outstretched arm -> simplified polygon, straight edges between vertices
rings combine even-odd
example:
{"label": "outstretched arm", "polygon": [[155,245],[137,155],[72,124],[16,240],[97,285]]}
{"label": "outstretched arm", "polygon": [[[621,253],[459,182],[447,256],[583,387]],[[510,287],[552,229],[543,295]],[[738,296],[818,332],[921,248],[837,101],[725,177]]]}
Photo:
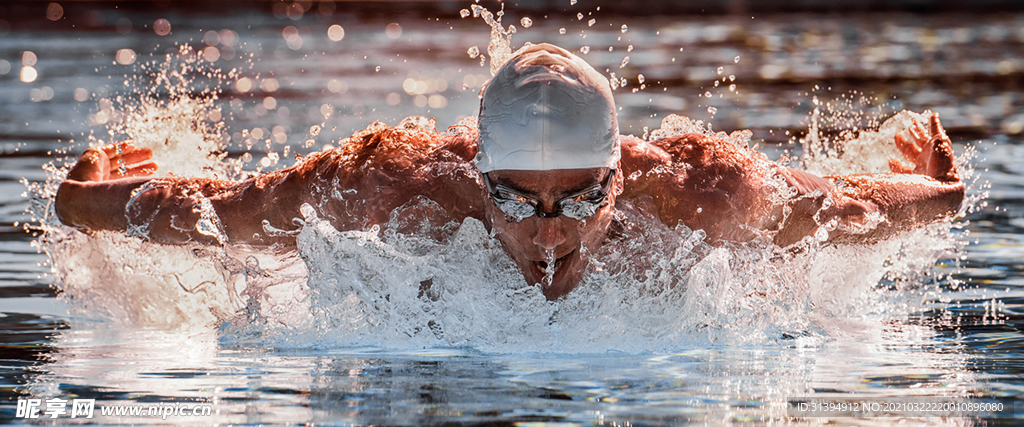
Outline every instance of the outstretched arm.
{"label": "outstretched arm", "polygon": [[789,214],[784,219],[774,240],[778,245],[786,246],[814,233],[824,224],[829,231],[828,240],[836,242],[870,242],[885,238],[897,232],[952,217],[957,213],[964,198],[965,188],[954,162],[952,144],[942,127],[938,115],[934,114],[929,120],[928,129],[915,120],[909,131],[909,138],[897,133],[895,141],[905,160],[890,159],[891,173],[820,177],[802,171],[786,170],[781,172],[791,186],[797,189],[799,195],[788,203]]}
{"label": "outstretched arm", "polygon": [[479,199],[479,186],[467,162],[476,153],[472,135],[465,132],[426,132],[392,128],[383,128],[356,134],[336,150],[312,154],[294,167],[264,174],[241,182],[177,177],[153,178],[148,176],[156,169],[149,150],[123,145],[120,152],[113,146],[87,150],[62,184],[56,197],[56,212],[61,222],[80,229],[125,231],[164,243],[195,241],[210,243],[229,241],[260,245],[279,243],[290,245],[295,242],[291,236],[271,236],[264,230],[263,221],[278,229],[295,229],[292,218],[300,217],[299,206],[308,203],[341,230],[356,229],[389,222],[391,211],[421,196],[433,199],[452,220],[479,215],[479,203],[473,203],[474,196]]}
{"label": "outstretched arm", "polygon": [[[778,167],[761,154],[723,140],[696,133],[685,134],[650,142],[622,136],[622,167],[626,185],[621,198],[650,199],[661,220],[672,227],[681,222],[690,228],[704,230],[710,242],[751,240],[757,234],[768,234],[779,246],[788,246],[816,233],[823,224],[829,232],[828,239],[835,242],[871,242],[901,231],[955,215],[964,197],[964,186],[955,167],[951,143],[935,114],[930,120],[929,131],[916,122],[908,138],[898,135],[895,141],[906,159],[890,161],[891,173],[820,177],[804,171]],[[784,200],[769,183],[778,174],[798,193]]]}

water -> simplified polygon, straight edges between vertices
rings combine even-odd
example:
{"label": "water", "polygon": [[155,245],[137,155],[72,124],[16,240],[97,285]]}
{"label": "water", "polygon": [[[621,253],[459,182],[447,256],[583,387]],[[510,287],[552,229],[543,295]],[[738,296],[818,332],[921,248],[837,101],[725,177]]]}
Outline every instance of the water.
{"label": "water", "polygon": [[[615,92],[623,133],[658,135],[668,114],[682,114],[726,131],[750,129],[750,143],[774,159],[784,155],[815,171],[869,171],[888,160],[877,144],[834,144],[850,126],[874,127],[900,109],[939,111],[967,167],[973,167],[970,210],[954,224],[926,228],[868,247],[811,247],[803,253],[779,253],[744,247],[711,248],[690,230],[652,226],[642,206],[620,206],[629,237],[594,254],[596,260],[651,260],[647,265],[623,266],[611,261],[566,300],[554,305],[525,283],[478,222],[402,224],[407,234],[376,230],[339,233],[305,212],[299,255],[234,248],[161,247],[113,234],[60,234],[62,247],[49,258],[34,247],[25,183],[46,181],[45,164],[92,141],[131,138],[157,146],[163,172],[240,177],[255,170],[279,168],[379,121],[392,125],[413,114],[433,117],[441,130],[476,112],[478,88],[490,76],[491,36],[483,20],[458,14],[465,5],[408,8],[408,12],[330,7],[184,11],[166,7],[115,9],[106,5],[64,4],[60,22],[46,20],[46,5],[6,9],[0,54],[11,70],[0,76],[1,245],[5,364],[2,415],[13,418],[16,398],[95,398],[99,405],[211,403],[216,413],[201,423],[339,422],[407,425],[492,422],[664,425],[786,420],[785,402],[803,398],[1020,397],[1022,245],[1021,93],[1012,80],[1020,76],[1021,15],[857,15],[845,17],[792,15],[635,18],[602,12],[581,2],[562,15],[505,7],[503,26],[521,22],[511,43],[551,41],[583,55],[598,69],[623,79]],[[21,82],[24,50],[35,54],[36,81]],[[224,159],[201,155],[224,143]],[[158,18],[169,21],[171,34],[159,36]],[[944,422],[972,424],[980,418],[950,418]],[[406,208],[431,212],[429,201]],[[1008,420],[1024,412],[991,414]],[[202,91],[220,87],[216,100]],[[146,422],[124,416],[111,422]],[[170,77],[153,85],[152,74]]]}

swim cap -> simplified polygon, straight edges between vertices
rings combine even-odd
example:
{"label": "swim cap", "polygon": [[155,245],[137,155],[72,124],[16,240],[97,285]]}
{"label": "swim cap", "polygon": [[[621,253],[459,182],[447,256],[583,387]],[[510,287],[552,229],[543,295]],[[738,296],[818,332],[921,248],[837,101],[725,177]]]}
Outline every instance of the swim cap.
{"label": "swim cap", "polygon": [[479,117],[479,152],[475,159],[476,166],[484,173],[494,170],[544,170],[606,167],[615,168],[620,156],[616,113],[608,80],[580,58],[561,48],[548,44],[538,44],[521,49],[515,56],[502,66],[483,92]]}

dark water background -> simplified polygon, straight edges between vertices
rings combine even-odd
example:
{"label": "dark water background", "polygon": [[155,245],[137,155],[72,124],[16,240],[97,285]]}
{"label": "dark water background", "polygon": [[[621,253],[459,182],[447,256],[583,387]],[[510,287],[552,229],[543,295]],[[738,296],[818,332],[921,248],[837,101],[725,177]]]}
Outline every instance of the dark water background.
{"label": "dark water background", "polygon": [[[1022,396],[1024,300],[1024,109],[1024,15],[1012,2],[992,2],[969,8],[948,3],[909,2],[843,7],[804,2],[790,8],[740,2],[714,2],[702,13],[696,6],[655,4],[647,10],[566,1],[507,4],[504,22],[519,27],[514,43],[550,41],[574,51],[589,45],[585,60],[628,80],[616,93],[623,132],[641,135],[671,112],[711,122],[716,130],[751,129],[763,148],[774,155],[797,148],[791,142],[805,135],[814,100],[854,99],[852,109],[886,114],[903,109],[937,111],[959,150],[971,143],[981,151],[976,167],[988,187],[987,205],[966,217],[969,246],[958,268],[947,258],[939,263],[968,285],[946,295],[953,301],[908,321],[940,330],[939,338],[919,345],[951,356],[984,395],[1017,399]],[[332,3],[316,2],[239,4],[61,3],[60,17],[50,21],[47,2],[0,4],[0,354],[0,419],[14,416],[14,399],[26,395],[26,384],[52,381],[59,387],[65,374],[49,370],[57,352],[75,354],[76,348],[56,348],[53,337],[69,327],[64,306],[56,297],[45,256],[32,247],[31,227],[26,231],[24,183],[46,179],[41,166],[69,147],[80,153],[89,133],[109,140],[98,114],[111,109],[104,101],[129,92],[125,80],[138,87],[139,65],[185,46],[217,50],[216,68],[238,68],[257,83],[246,93],[228,85],[222,97],[233,157],[245,152],[243,131],[259,128],[280,147],[305,154],[311,126],[323,124],[315,147],[338,140],[378,119],[390,125],[411,114],[435,117],[440,129],[476,112],[478,85],[490,75],[466,50],[487,45],[488,29],[481,20],[458,17],[471,3]],[[247,371],[265,378],[226,394],[240,416],[231,421],[332,420],[392,424],[541,421],[594,422],[607,419],[643,424],[759,420],[767,413],[758,403],[702,397],[706,386],[716,390],[742,386],[752,371],[769,376],[799,375],[800,356],[776,349],[753,355],[742,349],[719,348],[669,356],[662,361],[699,379],[686,381],[657,370],[656,362],[635,357],[588,360],[503,358],[439,352],[410,355],[272,353],[245,357],[229,354],[191,371],[159,372],[158,363],[138,375],[198,378]],[[874,374],[865,368],[844,373],[846,381],[884,388],[950,381],[941,370],[921,375]],[[100,399],[132,399],[132,392],[110,391],[97,384],[74,392]],[[110,357],[146,366],[146,356],[126,351]],[[117,62],[120,49],[131,49],[138,58],[128,66]],[[345,37],[336,43],[327,37],[329,25],[342,25]],[[153,32],[156,20],[165,18],[173,29],[164,37]],[[367,374],[355,379],[338,374],[354,365]],[[647,365],[645,373],[632,376],[622,363]],[[22,68],[30,65],[39,77],[23,83]],[[960,316],[955,324],[933,321],[946,313]],[[283,366],[304,373],[295,386]],[[267,79],[275,79],[278,89],[258,88]],[[523,15],[534,21],[528,30],[518,23]],[[842,348],[835,349],[837,366],[842,366]],[[160,396],[153,390],[135,390],[139,395]],[[302,42],[286,36],[293,26]],[[261,159],[258,143],[250,153]]]}

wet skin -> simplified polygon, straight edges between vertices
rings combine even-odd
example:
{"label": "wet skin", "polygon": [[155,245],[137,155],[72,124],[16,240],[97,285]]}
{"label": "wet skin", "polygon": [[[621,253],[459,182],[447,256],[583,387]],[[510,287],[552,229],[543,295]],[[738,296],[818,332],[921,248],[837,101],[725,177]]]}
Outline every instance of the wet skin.
{"label": "wet skin", "polygon": [[[311,154],[291,168],[268,173],[241,182],[175,177],[151,178],[156,168],[149,150],[124,143],[119,151],[112,146],[88,149],[73,167],[56,194],[55,211],[62,223],[84,230],[124,230],[142,225],[145,236],[152,241],[171,244],[198,242],[209,244],[295,245],[292,236],[265,236],[262,220],[277,228],[291,228],[303,202],[312,205],[339,230],[365,229],[375,224],[387,225],[396,209],[426,198],[434,201],[433,208],[413,214],[425,215],[438,224],[474,217],[492,230],[531,284],[543,284],[548,252],[557,260],[552,282],[542,288],[548,299],[560,298],[578,285],[588,265],[579,248],[595,249],[602,243],[612,220],[615,198],[648,200],[664,224],[705,230],[710,243],[758,240],[781,246],[791,245],[830,223],[828,239],[833,242],[873,242],[911,228],[950,218],[957,213],[964,198],[964,186],[955,167],[951,143],[935,114],[926,126],[917,122],[894,140],[904,158],[890,161],[891,173],[822,177],[776,165],[760,153],[699,134],[686,134],[651,142],[628,136],[620,137],[622,155],[609,203],[585,223],[563,216],[552,218],[529,217],[520,222],[509,222],[490,200],[472,160],[476,153],[476,129],[456,126],[444,133],[395,128],[375,129],[354,135],[332,151]],[[609,169],[540,171],[493,171],[491,181],[519,190],[539,200],[543,212],[553,212],[556,200],[603,180]],[[226,243],[196,231],[199,200],[209,199],[224,227]],[[781,177],[797,194],[784,199],[765,180]],[[884,219],[877,226],[871,218]]]}

